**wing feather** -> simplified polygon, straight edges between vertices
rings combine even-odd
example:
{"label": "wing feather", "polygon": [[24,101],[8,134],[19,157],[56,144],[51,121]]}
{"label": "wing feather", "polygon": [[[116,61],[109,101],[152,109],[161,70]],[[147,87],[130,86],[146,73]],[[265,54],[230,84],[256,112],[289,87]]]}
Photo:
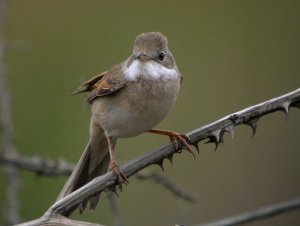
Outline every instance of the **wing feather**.
{"label": "wing feather", "polygon": [[96,98],[113,94],[114,93],[122,88],[126,85],[126,80],[124,76],[120,73],[121,67],[121,63],[110,70],[95,76],[83,84],[74,92],[71,94],[76,94],[84,92],[90,92],[86,100],[90,103],[92,103]]}

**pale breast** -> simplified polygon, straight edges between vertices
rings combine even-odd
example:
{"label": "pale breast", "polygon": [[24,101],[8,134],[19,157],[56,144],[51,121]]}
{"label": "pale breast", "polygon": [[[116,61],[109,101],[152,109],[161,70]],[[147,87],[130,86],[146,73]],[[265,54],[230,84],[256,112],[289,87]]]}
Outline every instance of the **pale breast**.
{"label": "pale breast", "polygon": [[105,97],[102,97],[95,100],[92,106],[94,120],[103,128],[107,135],[117,137],[130,137],[138,135],[145,132],[154,127],[163,120],[174,105],[180,89],[180,76],[178,72],[175,77],[170,78],[159,76],[155,79],[144,76],[137,76],[134,80],[130,80],[124,88],[114,95]]}

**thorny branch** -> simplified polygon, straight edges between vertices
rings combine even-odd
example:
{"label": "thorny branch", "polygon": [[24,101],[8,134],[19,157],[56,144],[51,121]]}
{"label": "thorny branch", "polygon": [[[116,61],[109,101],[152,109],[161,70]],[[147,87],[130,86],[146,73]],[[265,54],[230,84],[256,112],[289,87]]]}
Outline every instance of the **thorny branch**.
{"label": "thorny branch", "polygon": [[[217,148],[219,143],[223,142],[225,132],[233,134],[234,127],[243,124],[247,125],[251,127],[254,135],[257,127],[258,120],[263,116],[276,111],[282,111],[287,115],[291,107],[295,107],[300,108],[300,89],[296,90],[284,95],[261,103],[224,117],[217,121],[192,131],[187,134],[190,138],[193,145],[198,149],[198,143],[203,140],[208,139],[208,143],[210,142],[215,143]],[[82,201],[106,189],[115,190],[116,186],[115,176],[110,171],[108,173],[94,179],[89,183],[65,197],[59,200],[53,204],[41,219],[44,221],[51,222],[51,218],[57,216],[64,215],[71,209],[78,206]],[[172,143],[168,143],[168,144],[133,160],[121,166],[122,172],[128,177],[132,176],[143,169],[151,165],[156,164],[162,167],[164,159],[172,160],[173,155],[175,154]],[[180,148],[184,148],[182,144],[179,144]],[[32,225],[37,225],[35,221]]]}
{"label": "thorny branch", "polygon": [[204,224],[200,224],[194,226],[227,226],[238,225],[243,223],[247,223],[261,219],[271,217],[282,213],[300,208],[300,198],[296,198],[296,199],[291,200],[277,204],[272,205],[255,210],[251,211],[228,218],[218,221],[210,223]]}
{"label": "thorny branch", "polygon": [[[11,103],[11,97],[8,89],[6,83],[6,74],[4,62],[4,55],[5,49],[3,33],[4,33],[4,22],[5,16],[6,4],[5,0],[0,0],[0,121],[2,132],[2,142],[3,154],[10,157],[14,156],[17,152],[13,143],[14,133],[14,127],[12,118]],[[4,208],[6,211],[5,216],[6,224],[10,225],[18,223],[20,221],[19,212],[19,205],[18,192],[20,185],[20,179],[19,174],[17,170],[14,166],[9,166],[5,168],[6,182],[6,207]]]}

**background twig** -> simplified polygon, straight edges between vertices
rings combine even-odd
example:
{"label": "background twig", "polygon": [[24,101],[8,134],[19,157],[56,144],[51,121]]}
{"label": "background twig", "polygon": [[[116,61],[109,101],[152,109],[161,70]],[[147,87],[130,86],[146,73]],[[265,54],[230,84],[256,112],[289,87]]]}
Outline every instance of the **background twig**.
{"label": "background twig", "polygon": [[[3,155],[10,157],[16,155],[16,151],[15,147],[13,143],[14,135],[14,127],[12,118],[11,103],[11,99],[9,91],[6,84],[6,73],[4,59],[5,50],[4,37],[4,22],[5,18],[6,4],[5,0],[0,0],[0,121],[2,129],[2,139]],[[9,225],[15,224],[20,221],[19,212],[19,205],[18,192],[20,185],[20,179],[19,174],[17,170],[14,166],[5,166],[6,184],[6,197],[5,208],[6,212],[5,214],[6,224]]]}
{"label": "background twig", "polygon": [[120,213],[118,204],[116,199],[117,197],[115,196],[117,195],[112,192],[108,192],[107,195],[108,198],[110,202],[111,212],[113,216],[114,224],[114,226],[121,226],[123,225],[122,222]]}
{"label": "background twig", "polygon": [[268,206],[255,210],[251,211],[228,218],[218,221],[210,223],[202,224],[198,224],[194,226],[226,226],[239,225],[244,223],[248,223],[254,221],[274,216],[282,213],[300,208],[300,198],[297,198],[292,200]]}
{"label": "background twig", "polygon": [[184,200],[191,203],[196,203],[197,201],[197,199],[192,195],[184,191],[177,185],[172,182],[168,178],[157,173],[151,172],[153,173],[146,173],[140,172],[135,175],[135,178],[142,180],[153,181],[161,185],[168,190],[174,194],[175,196]]}
{"label": "background twig", "polygon": [[40,157],[41,156],[35,156],[29,157],[18,155],[10,156],[6,156],[0,155],[0,164],[3,165],[9,165],[19,169],[28,170],[32,172],[39,174],[37,175],[50,176],[69,176],[74,168],[74,164],[72,164],[64,160],[60,160],[56,161]]}
{"label": "background twig", "polygon": [[[29,157],[18,155],[10,156],[6,156],[0,155],[0,165],[14,166],[16,168],[23,170],[27,170],[35,173],[41,176],[46,176],[50,177],[57,176],[69,176],[74,168],[74,164],[72,164],[64,160],[60,160],[56,161],[49,159],[43,158],[39,156],[35,156]],[[157,173],[151,172],[140,172],[134,175],[136,179],[141,180],[149,180],[162,185],[165,188],[174,194],[178,198],[180,198],[188,202],[195,203],[197,202],[195,197],[191,194],[185,191],[177,185],[176,185],[166,177]]]}

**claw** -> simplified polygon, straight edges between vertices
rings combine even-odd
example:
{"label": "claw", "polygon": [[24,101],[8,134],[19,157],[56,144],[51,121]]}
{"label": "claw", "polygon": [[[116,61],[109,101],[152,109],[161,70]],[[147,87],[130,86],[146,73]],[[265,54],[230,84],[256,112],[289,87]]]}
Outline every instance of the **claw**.
{"label": "claw", "polygon": [[116,181],[119,187],[120,191],[122,191],[122,185],[125,184],[125,185],[129,184],[128,178],[126,176],[122,171],[120,171],[119,167],[116,161],[112,159],[110,169],[112,172],[116,177]]}
{"label": "claw", "polygon": [[175,150],[179,150],[178,141],[182,143],[187,150],[187,151],[193,155],[193,156],[195,160],[195,155],[192,150],[191,146],[192,144],[189,138],[189,137],[184,134],[173,132],[169,135],[171,141],[173,142],[175,146]]}
{"label": "claw", "polygon": [[192,143],[189,137],[184,134],[178,133],[173,131],[165,130],[160,130],[152,129],[147,132],[158,134],[169,136],[170,140],[172,141],[174,145],[175,151],[179,152],[179,144],[178,142],[182,143],[183,145],[187,150],[189,152],[193,155],[193,156],[195,160],[195,155],[192,151],[191,144],[192,146]]}

